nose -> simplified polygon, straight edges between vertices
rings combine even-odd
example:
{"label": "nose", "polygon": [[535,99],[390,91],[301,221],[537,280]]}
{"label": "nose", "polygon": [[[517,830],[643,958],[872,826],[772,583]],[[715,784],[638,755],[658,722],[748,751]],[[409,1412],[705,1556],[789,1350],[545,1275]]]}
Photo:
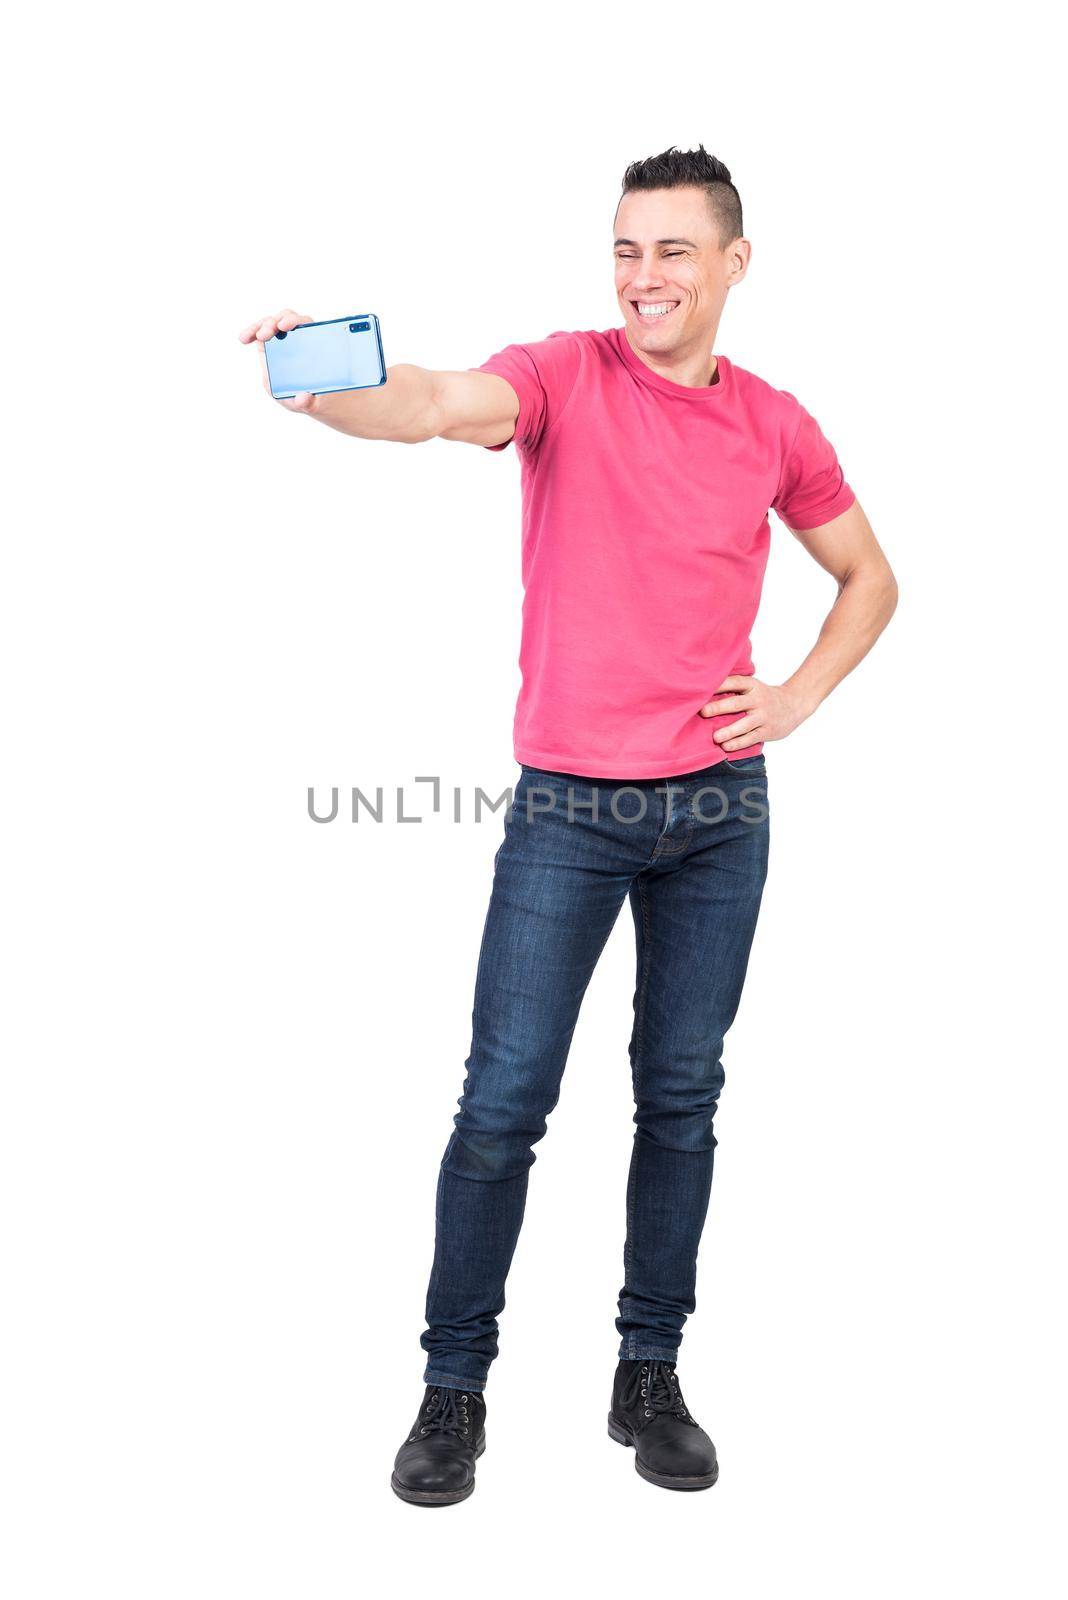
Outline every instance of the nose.
{"label": "nose", "polygon": [[639,292],[647,292],[663,287],[665,281],[664,276],[659,270],[655,261],[641,263],[640,267],[631,280],[632,287]]}
{"label": "nose", "polygon": [[654,286],[663,284],[664,276],[656,269],[655,264],[643,265],[633,281],[642,286]]}

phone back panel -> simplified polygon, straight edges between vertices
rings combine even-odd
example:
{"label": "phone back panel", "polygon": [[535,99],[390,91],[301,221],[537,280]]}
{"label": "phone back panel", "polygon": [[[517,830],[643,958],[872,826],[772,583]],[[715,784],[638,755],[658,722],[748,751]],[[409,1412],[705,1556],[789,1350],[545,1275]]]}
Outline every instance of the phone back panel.
{"label": "phone back panel", "polygon": [[306,324],[265,342],[264,350],[272,396],[289,399],[299,392],[326,393],[381,385],[387,380],[378,319],[374,314],[361,314],[320,323]]}

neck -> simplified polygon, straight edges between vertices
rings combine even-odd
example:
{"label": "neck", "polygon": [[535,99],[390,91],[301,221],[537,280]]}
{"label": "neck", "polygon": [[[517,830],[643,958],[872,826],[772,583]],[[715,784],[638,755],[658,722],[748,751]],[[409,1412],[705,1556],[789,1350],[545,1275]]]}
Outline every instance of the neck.
{"label": "neck", "polygon": [[686,387],[707,387],[715,383],[718,364],[715,357],[710,355],[708,347],[664,352],[647,352],[636,345],[630,337],[629,329],[625,326],[624,334],[635,356],[660,376]]}

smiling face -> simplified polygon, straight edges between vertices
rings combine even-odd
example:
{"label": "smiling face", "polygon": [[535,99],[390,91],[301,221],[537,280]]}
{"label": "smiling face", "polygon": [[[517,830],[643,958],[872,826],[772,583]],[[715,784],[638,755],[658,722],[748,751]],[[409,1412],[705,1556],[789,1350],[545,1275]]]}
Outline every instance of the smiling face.
{"label": "smiling face", "polygon": [[614,224],[615,287],[631,346],[655,363],[659,357],[675,368],[689,360],[705,362],[712,347],[729,288],[743,277],[749,260],[750,244],[742,238],[720,247],[718,220],[704,188],[688,187],[635,191],[621,197]]}

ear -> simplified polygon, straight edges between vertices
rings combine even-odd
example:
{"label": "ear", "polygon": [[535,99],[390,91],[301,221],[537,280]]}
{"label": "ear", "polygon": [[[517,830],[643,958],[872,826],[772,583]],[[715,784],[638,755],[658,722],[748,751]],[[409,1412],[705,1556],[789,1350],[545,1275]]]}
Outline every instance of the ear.
{"label": "ear", "polygon": [[751,255],[751,242],[740,237],[728,246],[725,252],[728,270],[727,282],[730,287],[739,282],[745,277]]}

